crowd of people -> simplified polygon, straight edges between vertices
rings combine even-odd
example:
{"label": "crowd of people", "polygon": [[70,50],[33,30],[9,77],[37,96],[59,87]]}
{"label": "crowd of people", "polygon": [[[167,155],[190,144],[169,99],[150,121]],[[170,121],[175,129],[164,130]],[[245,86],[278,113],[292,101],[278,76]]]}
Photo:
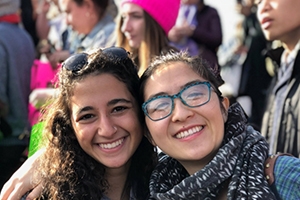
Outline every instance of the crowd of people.
{"label": "crowd of people", "polygon": [[[105,200],[124,199],[299,199],[300,158],[299,103],[300,80],[297,67],[300,36],[300,18],[299,13],[300,3],[296,0],[252,0],[238,1],[239,12],[245,16],[243,24],[243,38],[239,50],[247,53],[243,66],[239,95],[250,95],[253,102],[252,115],[248,117],[240,103],[231,101],[219,88],[225,83],[220,74],[222,66],[218,62],[217,52],[222,42],[221,19],[216,9],[205,4],[204,0],[119,0],[84,0],[32,1],[36,35],[32,36],[22,26],[21,1],[0,0],[0,56],[4,62],[0,66],[2,72],[0,78],[0,141],[1,169],[0,184],[1,190],[0,199],[101,199]],[[26,158],[31,128],[38,123],[43,123],[39,150],[32,157]],[[52,83],[31,88],[38,67],[40,62],[46,63],[49,68],[56,71],[50,77]],[[273,60],[273,74],[268,74],[265,62],[266,56]],[[29,108],[35,108],[38,114],[31,122]],[[277,49],[271,48],[271,42],[280,41],[283,45]],[[54,7],[55,13],[52,18],[48,16]],[[274,156],[278,152],[284,154]]]}

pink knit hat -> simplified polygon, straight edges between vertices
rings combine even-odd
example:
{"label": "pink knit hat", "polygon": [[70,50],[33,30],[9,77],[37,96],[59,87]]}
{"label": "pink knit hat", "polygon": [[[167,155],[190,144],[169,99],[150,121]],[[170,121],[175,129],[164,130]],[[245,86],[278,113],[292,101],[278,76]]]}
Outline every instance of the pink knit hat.
{"label": "pink knit hat", "polygon": [[175,24],[178,15],[180,4],[180,0],[122,0],[120,6],[121,4],[121,8],[125,3],[132,3],[136,4],[144,9],[158,24],[162,27],[167,35],[170,30]]}

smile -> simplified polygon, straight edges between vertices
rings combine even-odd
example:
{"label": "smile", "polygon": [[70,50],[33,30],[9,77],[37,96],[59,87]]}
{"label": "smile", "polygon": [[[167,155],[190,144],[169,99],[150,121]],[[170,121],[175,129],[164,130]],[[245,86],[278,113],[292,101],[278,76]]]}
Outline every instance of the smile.
{"label": "smile", "polygon": [[176,138],[181,139],[187,137],[196,133],[197,132],[201,131],[203,128],[203,126],[196,126],[198,127],[194,127],[190,129],[183,131],[175,135]]}
{"label": "smile", "polygon": [[123,137],[122,139],[120,139],[114,142],[110,143],[103,144],[99,144],[100,147],[104,149],[111,149],[116,148],[116,147],[121,145],[123,143],[124,139]]}

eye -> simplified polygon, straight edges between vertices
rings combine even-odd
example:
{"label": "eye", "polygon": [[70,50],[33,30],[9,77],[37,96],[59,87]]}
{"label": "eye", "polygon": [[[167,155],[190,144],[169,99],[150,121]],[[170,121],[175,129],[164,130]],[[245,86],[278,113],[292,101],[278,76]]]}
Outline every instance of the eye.
{"label": "eye", "polygon": [[124,111],[130,108],[126,107],[127,106],[118,106],[114,108],[113,107],[112,113],[119,113]]}
{"label": "eye", "polygon": [[144,17],[140,14],[134,14],[132,17],[136,19],[140,19]]}
{"label": "eye", "polygon": [[92,118],[96,116],[92,114],[86,114],[82,116],[81,116],[78,121],[91,119]]}
{"label": "eye", "polygon": [[154,100],[148,104],[147,109],[148,113],[150,114],[152,113],[164,111],[170,108],[171,104],[171,101],[167,98],[161,98]]}
{"label": "eye", "polygon": [[196,91],[195,92],[189,93],[186,97],[187,100],[192,100],[201,98],[206,95],[202,92]]}

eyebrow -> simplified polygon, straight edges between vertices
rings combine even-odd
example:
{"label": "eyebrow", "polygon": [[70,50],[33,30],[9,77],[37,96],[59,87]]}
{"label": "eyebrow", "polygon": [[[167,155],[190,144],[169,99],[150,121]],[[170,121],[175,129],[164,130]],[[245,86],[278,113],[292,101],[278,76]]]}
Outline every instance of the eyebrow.
{"label": "eyebrow", "polygon": [[118,103],[122,103],[131,104],[133,103],[129,100],[122,98],[118,99],[114,99],[108,102],[107,105],[108,106],[114,105]]}
{"label": "eyebrow", "polygon": [[[122,98],[118,99],[114,99],[108,102],[107,105],[108,106],[112,106],[119,103],[132,104],[132,101]],[[76,115],[78,115],[83,112],[92,110],[95,108],[91,106],[85,106],[87,107],[83,107],[79,109],[76,113]]]}
{"label": "eyebrow", "polygon": [[[195,80],[191,81],[185,84],[180,87],[180,91],[184,88],[188,86],[197,82],[205,82],[202,80]],[[165,92],[160,92],[155,94],[154,94],[149,97],[148,100],[158,96],[166,95],[170,95]]]}

